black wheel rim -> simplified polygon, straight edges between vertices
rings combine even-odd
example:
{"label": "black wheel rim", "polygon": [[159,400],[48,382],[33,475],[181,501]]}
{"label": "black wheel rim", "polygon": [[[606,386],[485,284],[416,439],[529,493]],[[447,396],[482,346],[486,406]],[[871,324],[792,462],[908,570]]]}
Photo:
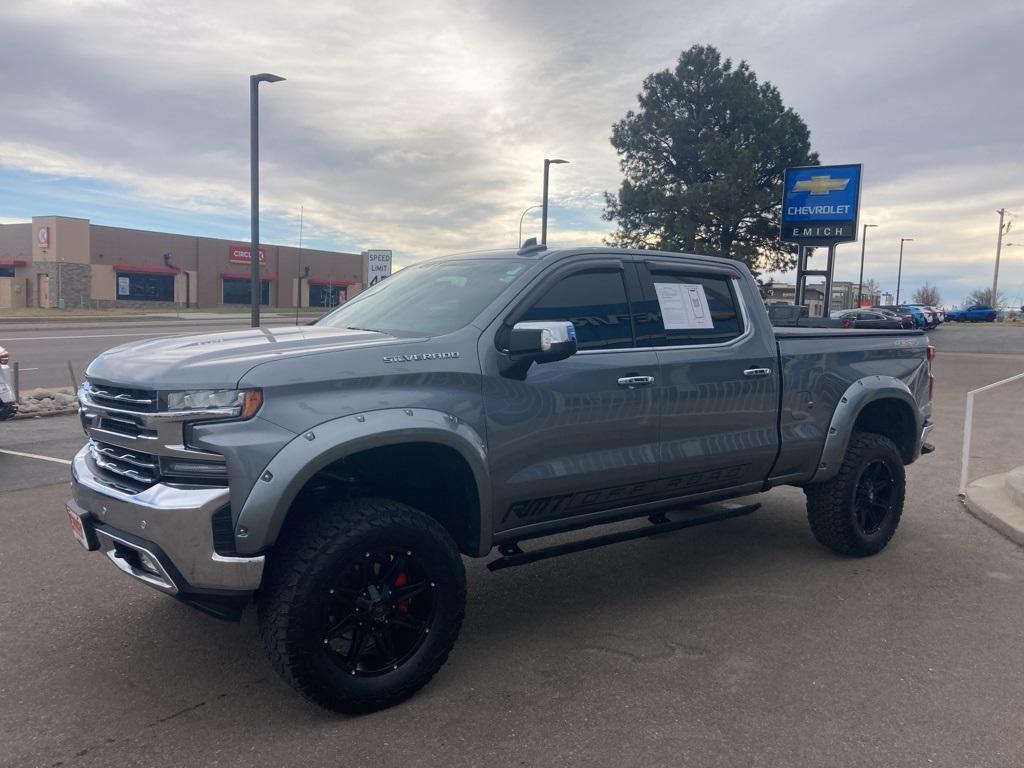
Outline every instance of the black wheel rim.
{"label": "black wheel rim", "polygon": [[887,463],[881,459],[875,459],[866,466],[862,472],[856,487],[854,503],[854,515],[856,523],[862,533],[870,535],[881,529],[892,512],[895,500],[896,484],[893,474]]}
{"label": "black wheel rim", "polygon": [[429,634],[435,611],[434,583],[423,564],[411,550],[393,547],[366,551],[363,556],[345,566],[325,595],[322,625],[323,647],[330,660],[352,676],[375,676],[397,670],[414,655]]}

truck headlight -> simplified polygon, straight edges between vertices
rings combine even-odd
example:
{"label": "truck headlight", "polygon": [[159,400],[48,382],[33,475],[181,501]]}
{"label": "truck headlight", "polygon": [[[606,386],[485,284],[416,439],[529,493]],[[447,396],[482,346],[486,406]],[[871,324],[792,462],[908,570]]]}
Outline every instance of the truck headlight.
{"label": "truck headlight", "polygon": [[230,409],[232,416],[247,419],[254,415],[259,409],[262,403],[262,392],[258,389],[248,389],[244,390],[202,390],[166,393],[167,411],[199,411],[215,409]]}

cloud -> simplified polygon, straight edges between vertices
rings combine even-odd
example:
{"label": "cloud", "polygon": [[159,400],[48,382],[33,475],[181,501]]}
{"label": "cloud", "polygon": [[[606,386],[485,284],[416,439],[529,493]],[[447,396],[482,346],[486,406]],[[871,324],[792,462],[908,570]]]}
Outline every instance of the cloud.
{"label": "cloud", "polygon": [[[893,243],[908,235],[904,280],[939,282],[945,294],[982,284],[993,257],[996,207],[1024,210],[1024,163],[1017,150],[1024,109],[1009,80],[1024,14],[1018,2],[988,2],[984,13],[949,2],[872,3],[664,2],[402,2],[200,3],[57,2],[10,0],[0,9],[0,115],[0,216],[18,204],[18,189],[2,189],[25,174],[80,182],[123,199],[124,225],[180,219],[171,229],[195,232],[194,222],[244,234],[248,207],[248,74],[261,71],[279,72],[289,80],[260,88],[263,230],[279,237],[297,231],[298,209],[304,207],[304,231],[322,247],[394,247],[399,264],[447,252],[514,243],[522,210],[539,202],[542,158],[563,157],[572,162],[552,169],[552,239],[567,242],[599,242],[610,226],[600,218],[604,191],[618,188],[618,160],[608,141],[611,125],[633,106],[644,75],[671,66],[682,48],[710,42],[735,59],[745,58],[807,121],[823,161],[865,163],[864,220],[880,224],[868,235],[868,274],[885,283],[894,281]],[[1024,259],[1006,258],[1006,285],[1024,287]],[[840,278],[859,267],[859,246],[840,247]],[[54,184],[49,213],[72,204],[68,184]]]}

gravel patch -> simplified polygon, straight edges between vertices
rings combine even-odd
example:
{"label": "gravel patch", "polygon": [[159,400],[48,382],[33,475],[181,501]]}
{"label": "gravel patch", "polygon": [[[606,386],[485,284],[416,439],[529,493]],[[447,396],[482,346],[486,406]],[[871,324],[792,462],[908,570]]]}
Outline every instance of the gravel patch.
{"label": "gravel patch", "polygon": [[69,387],[61,388],[38,388],[22,393],[16,418],[29,418],[52,415],[76,413],[78,409],[78,403],[73,389]]}

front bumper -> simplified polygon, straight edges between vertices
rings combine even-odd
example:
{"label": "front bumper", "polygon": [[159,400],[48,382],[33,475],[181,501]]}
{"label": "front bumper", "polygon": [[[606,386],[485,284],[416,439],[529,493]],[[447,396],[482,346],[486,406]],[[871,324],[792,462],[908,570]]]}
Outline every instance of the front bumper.
{"label": "front bumper", "polygon": [[212,520],[214,513],[229,505],[228,488],[189,486],[161,483],[134,494],[119,490],[102,481],[92,470],[87,446],[76,455],[72,465],[73,499],[68,502],[69,510],[82,517],[91,549],[102,549],[121,571],[157,589],[195,604],[195,597],[224,597],[247,595],[260,587],[265,557],[237,557],[218,554],[215,549]]}

